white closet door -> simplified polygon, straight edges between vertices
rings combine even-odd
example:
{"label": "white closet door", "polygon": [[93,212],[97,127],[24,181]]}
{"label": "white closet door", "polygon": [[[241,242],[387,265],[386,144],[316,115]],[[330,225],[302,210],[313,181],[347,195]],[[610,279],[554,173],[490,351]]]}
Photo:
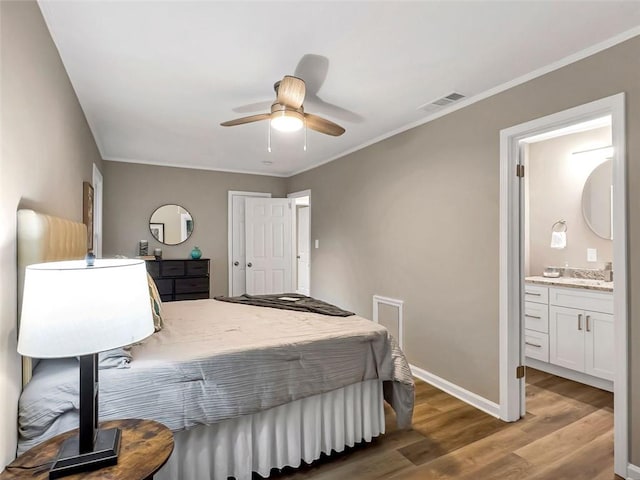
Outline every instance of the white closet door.
{"label": "white closet door", "polygon": [[310,294],[310,244],[309,225],[310,219],[309,215],[310,207],[305,206],[303,207],[298,207],[297,212],[298,216],[297,221],[297,227],[298,231],[297,240],[297,292],[306,295]]}
{"label": "white closet door", "polygon": [[233,230],[232,235],[232,254],[233,264],[231,267],[233,271],[231,296],[243,295],[246,291],[246,266],[245,243],[245,197],[241,196],[233,196],[232,199]]}
{"label": "white closet door", "polygon": [[245,205],[246,291],[253,295],[292,292],[292,287],[292,204],[291,199],[246,198]]}

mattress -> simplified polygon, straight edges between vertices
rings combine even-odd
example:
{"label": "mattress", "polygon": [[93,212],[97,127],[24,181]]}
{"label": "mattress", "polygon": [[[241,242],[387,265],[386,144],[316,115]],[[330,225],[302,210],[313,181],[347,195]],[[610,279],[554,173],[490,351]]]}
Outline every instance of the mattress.
{"label": "mattress", "polygon": [[[333,317],[312,313],[289,311],[219,302],[214,300],[197,300],[163,304],[165,323],[164,329],[132,348],[133,360],[127,369],[100,370],[100,420],[123,418],[144,418],[159,421],[175,432],[255,413],[304,398],[328,392],[359,382],[376,379],[385,381],[385,397],[396,411],[399,427],[409,427],[413,408],[413,382],[406,359],[384,327],[358,316]],[[19,405],[19,451],[23,451],[58,433],[77,426],[78,391],[78,365],[74,358],[41,361],[23,392]]]}

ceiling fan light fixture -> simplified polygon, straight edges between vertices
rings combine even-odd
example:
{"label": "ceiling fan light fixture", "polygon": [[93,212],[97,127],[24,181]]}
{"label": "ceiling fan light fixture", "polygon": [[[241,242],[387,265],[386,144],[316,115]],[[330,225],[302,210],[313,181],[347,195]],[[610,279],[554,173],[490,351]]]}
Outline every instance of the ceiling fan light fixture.
{"label": "ceiling fan light fixture", "polygon": [[292,132],[300,130],[304,125],[304,116],[299,112],[287,110],[278,111],[272,112],[270,121],[273,128],[282,132]]}

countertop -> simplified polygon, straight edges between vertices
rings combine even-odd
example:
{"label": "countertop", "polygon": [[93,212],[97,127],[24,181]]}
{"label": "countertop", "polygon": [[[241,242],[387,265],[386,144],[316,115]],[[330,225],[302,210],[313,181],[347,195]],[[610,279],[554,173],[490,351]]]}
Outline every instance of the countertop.
{"label": "countertop", "polygon": [[585,279],[581,278],[565,277],[552,278],[540,276],[531,276],[529,277],[525,277],[525,282],[529,283],[542,285],[584,289],[608,292],[612,292],[614,287],[614,282],[607,282],[603,280]]}

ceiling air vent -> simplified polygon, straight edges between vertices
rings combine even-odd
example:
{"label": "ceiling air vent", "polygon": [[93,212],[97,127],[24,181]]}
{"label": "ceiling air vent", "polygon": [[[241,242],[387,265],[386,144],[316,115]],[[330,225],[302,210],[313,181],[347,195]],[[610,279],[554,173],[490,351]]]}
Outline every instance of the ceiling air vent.
{"label": "ceiling air vent", "polygon": [[418,108],[429,112],[433,111],[438,110],[462,99],[465,98],[465,95],[455,92],[454,92],[428,103],[427,103]]}

